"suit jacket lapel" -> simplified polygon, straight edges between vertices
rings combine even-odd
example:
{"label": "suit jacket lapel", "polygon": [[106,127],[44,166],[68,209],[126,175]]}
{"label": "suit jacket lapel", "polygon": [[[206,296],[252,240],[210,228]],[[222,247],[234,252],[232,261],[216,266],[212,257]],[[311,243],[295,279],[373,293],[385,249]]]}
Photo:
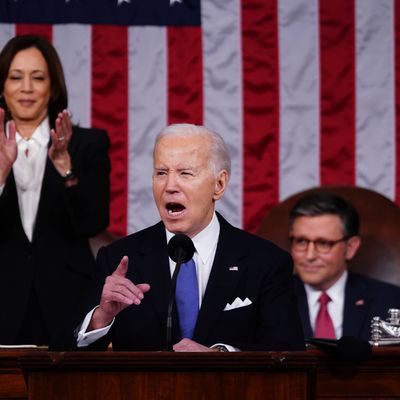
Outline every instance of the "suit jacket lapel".
{"label": "suit jacket lapel", "polygon": [[47,156],[45,167],[44,174],[42,182],[37,213],[35,224],[33,232],[32,242],[34,242],[40,234],[43,222],[42,215],[44,213],[48,213],[48,210],[56,206],[60,207],[64,207],[64,204],[60,204],[56,205],[51,202],[52,195],[51,194],[57,191],[57,178],[56,174],[58,174],[53,165],[50,159]]}
{"label": "suit jacket lapel", "polygon": [[343,321],[343,335],[348,335],[357,337],[360,335],[360,331],[364,321],[368,314],[368,310],[370,306],[370,302],[367,294],[365,285],[359,281],[350,273],[349,273],[345,289],[345,299]]}
{"label": "suit jacket lapel", "polygon": [[298,309],[300,316],[303,328],[305,338],[313,338],[313,333],[310,321],[308,304],[306,292],[304,288],[304,285],[298,277],[294,275],[294,286],[296,294],[298,306]]}
{"label": "suit jacket lapel", "polygon": [[[40,234],[43,223],[42,214],[48,215],[48,210],[53,207],[65,207],[65,204],[53,204],[53,193],[62,193],[63,188],[59,187],[65,184],[59,177],[59,174],[47,154],[39,201],[32,241],[34,241]],[[77,161],[75,156],[77,151],[77,146],[78,144],[76,135],[73,133],[68,148],[69,153],[74,167]],[[48,150],[52,144],[51,137],[48,144]],[[76,128],[72,128],[74,132]]]}
{"label": "suit jacket lapel", "polygon": [[[231,235],[232,229],[228,223],[220,217],[220,234],[213,264],[206,290],[201,306],[194,335],[194,340],[205,343],[210,329],[212,329],[218,319],[221,315],[225,306],[229,300],[233,301],[232,296],[246,268],[242,260],[247,251],[235,240],[235,236]],[[231,270],[233,266],[238,268]]]}

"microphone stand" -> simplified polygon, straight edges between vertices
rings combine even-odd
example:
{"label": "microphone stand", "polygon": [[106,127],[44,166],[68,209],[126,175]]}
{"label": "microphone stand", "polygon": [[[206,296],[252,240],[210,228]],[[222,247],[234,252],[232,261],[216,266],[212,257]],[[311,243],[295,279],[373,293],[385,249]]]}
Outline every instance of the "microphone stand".
{"label": "microphone stand", "polygon": [[173,351],[172,346],[172,314],[173,306],[175,302],[175,296],[177,280],[177,277],[182,263],[177,261],[176,265],[171,281],[171,287],[169,299],[167,315],[166,334],[166,351]]}

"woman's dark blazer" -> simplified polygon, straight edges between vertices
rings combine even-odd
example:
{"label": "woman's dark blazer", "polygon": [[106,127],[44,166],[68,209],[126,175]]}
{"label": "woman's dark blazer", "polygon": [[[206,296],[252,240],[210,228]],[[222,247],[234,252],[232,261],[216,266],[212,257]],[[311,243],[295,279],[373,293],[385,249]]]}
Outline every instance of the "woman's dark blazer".
{"label": "woman's dark blazer", "polygon": [[101,130],[74,127],[68,150],[70,154],[74,170],[78,177],[78,185],[66,188],[63,177],[57,172],[49,158],[46,163],[36,220],[31,243],[26,236],[21,221],[15,182],[12,170],[8,177],[0,199],[0,344],[14,344],[18,341],[24,321],[26,330],[27,312],[32,313],[29,317],[33,324],[42,324],[48,338],[44,340],[48,343],[60,327],[69,317],[80,303],[81,298],[92,275],[95,263],[89,245],[88,238],[96,235],[105,229],[109,222],[109,180],[110,164],[108,154],[109,140],[105,131]]}

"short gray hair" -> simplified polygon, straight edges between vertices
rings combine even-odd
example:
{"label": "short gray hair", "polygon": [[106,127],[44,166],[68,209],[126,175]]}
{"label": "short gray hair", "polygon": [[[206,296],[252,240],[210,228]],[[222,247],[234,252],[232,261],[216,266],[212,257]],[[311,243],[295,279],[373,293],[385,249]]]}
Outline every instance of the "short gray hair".
{"label": "short gray hair", "polygon": [[210,165],[215,176],[222,170],[226,170],[229,178],[231,171],[231,160],[228,148],[222,137],[217,133],[203,126],[185,123],[181,123],[179,124],[172,124],[163,129],[157,136],[155,142],[153,153],[159,141],[163,138],[169,136],[185,136],[206,135],[210,140],[210,149],[211,153],[210,157],[212,165]]}

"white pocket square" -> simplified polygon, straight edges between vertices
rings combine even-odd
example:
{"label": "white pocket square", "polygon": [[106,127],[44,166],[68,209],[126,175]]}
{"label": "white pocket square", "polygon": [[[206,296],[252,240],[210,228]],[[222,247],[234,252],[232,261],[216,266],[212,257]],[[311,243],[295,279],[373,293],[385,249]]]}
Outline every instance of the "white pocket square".
{"label": "white pocket square", "polygon": [[227,303],[224,309],[224,311],[227,311],[242,307],[247,306],[252,304],[252,301],[248,298],[246,296],[245,300],[243,300],[238,297],[231,303],[232,304]]}

